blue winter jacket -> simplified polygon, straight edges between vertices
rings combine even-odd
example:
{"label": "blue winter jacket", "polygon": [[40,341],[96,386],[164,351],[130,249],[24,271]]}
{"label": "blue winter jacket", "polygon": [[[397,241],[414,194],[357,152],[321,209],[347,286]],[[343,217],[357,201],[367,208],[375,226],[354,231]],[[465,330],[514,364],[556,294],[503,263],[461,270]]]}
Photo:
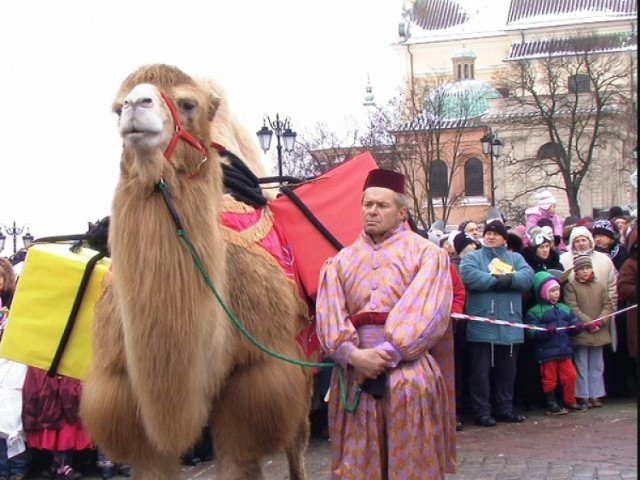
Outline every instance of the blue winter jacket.
{"label": "blue winter jacket", "polygon": [[[472,315],[518,323],[522,323],[523,318],[522,305],[522,293],[531,288],[533,281],[534,272],[521,255],[507,250],[506,246],[495,248],[483,247],[464,256],[460,264],[459,272],[466,290],[465,313]],[[466,339],[470,342],[492,343],[506,345],[524,342],[524,333],[522,328],[499,325],[476,321],[469,321],[467,326]],[[496,278],[489,272],[489,264],[495,257],[513,267],[511,289],[504,291],[498,291],[494,289],[497,282]]]}
{"label": "blue winter jacket", "polygon": [[[525,323],[545,328],[556,328],[574,325],[582,327],[583,323],[578,320],[574,312],[566,304],[559,302],[553,305],[543,300],[540,295],[541,287],[550,279],[555,278],[547,272],[537,272],[534,278],[534,289],[537,301],[536,305],[529,309],[525,317]],[[552,360],[571,358],[573,354],[573,347],[571,337],[579,333],[580,329],[570,329],[558,331],[551,333],[538,330],[528,329],[527,336],[534,341],[534,350],[536,359],[540,363]]]}

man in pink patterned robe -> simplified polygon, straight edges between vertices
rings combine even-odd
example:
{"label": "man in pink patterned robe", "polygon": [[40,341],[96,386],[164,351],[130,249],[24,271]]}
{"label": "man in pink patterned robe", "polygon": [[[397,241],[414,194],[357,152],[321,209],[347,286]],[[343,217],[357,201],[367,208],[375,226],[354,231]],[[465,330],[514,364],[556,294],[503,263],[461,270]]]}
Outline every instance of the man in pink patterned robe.
{"label": "man in pink patterned robe", "polygon": [[[325,263],[321,272],[316,305],[318,335],[325,351],[336,363],[332,376],[329,404],[329,428],[332,445],[332,475],[333,479],[408,480],[443,479],[444,475],[455,471],[455,408],[453,356],[450,316],[452,289],[447,253],[405,226],[407,212],[403,175],[387,170],[377,169],[371,171],[365,183],[362,204],[364,230],[357,240]],[[359,401],[353,413],[348,411],[358,396]]]}

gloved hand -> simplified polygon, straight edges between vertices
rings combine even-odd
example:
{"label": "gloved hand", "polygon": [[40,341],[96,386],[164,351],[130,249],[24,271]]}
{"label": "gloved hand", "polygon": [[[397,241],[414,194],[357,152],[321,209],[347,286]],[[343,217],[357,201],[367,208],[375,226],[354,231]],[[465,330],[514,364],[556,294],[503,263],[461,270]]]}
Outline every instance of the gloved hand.
{"label": "gloved hand", "polygon": [[587,324],[587,329],[592,333],[596,332],[597,331],[602,327],[603,323],[602,319],[594,322]]}
{"label": "gloved hand", "polygon": [[552,326],[550,327],[546,327],[547,333],[551,334],[555,334],[557,331],[556,327]]}
{"label": "gloved hand", "polygon": [[492,289],[499,292],[509,290],[511,286],[512,282],[512,274],[502,274],[500,275],[492,275],[496,278],[496,282]]}
{"label": "gloved hand", "polygon": [[579,322],[574,325],[574,329],[578,332],[582,331],[585,327],[585,325],[583,322]]}

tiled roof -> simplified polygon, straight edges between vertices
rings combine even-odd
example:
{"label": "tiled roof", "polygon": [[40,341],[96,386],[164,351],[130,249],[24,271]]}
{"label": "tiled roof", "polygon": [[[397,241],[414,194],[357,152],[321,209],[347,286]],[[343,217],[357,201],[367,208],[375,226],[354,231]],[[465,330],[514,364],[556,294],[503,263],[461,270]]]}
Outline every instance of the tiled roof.
{"label": "tiled roof", "polygon": [[581,38],[571,38],[549,39],[522,42],[512,44],[510,54],[507,60],[520,60],[524,59],[551,56],[558,56],[568,54],[587,52],[594,53],[599,53],[632,50],[637,50],[637,35],[635,34],[613,34],[596,36]]}
{"label": "tiled roof", "polygon": [[507,20],[507,24],[533,17],[564,14],[579,11],[606,12],[612,14],[618,14],[622,16],[637,14],[637,5],[635,0],[565,0],[561,1],[555,0],[512,0],[510,6]]}
{"label": "tiled roof", "polygon": [[439,130],[452,129],[469,128],[481,125],[480,118],[479,116],[462,119],[446,119],[437,117],[426,112],[423,112],[416,118],[400,127],[399,132],[404,132],[420,130]]}
{"label": "tiled roof", "polygon": [[412,16],[415,24],[426,30],[441,30],[465,23],[468,19],[467,15],[462,7],[454,0],[431,0],[423,2],[416,2]]}

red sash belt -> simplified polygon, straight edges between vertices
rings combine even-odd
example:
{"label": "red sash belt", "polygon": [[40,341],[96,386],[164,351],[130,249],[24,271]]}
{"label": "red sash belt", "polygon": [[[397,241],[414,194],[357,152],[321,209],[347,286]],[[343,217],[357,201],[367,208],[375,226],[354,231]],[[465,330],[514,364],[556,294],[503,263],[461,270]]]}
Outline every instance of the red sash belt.
{"label": "red sash belt", "polygon": [[357,314],[350,317],[351,322],[356,329],[366,325],[384,325],[386,320],[388,316],[388,312],[362,312]]}

